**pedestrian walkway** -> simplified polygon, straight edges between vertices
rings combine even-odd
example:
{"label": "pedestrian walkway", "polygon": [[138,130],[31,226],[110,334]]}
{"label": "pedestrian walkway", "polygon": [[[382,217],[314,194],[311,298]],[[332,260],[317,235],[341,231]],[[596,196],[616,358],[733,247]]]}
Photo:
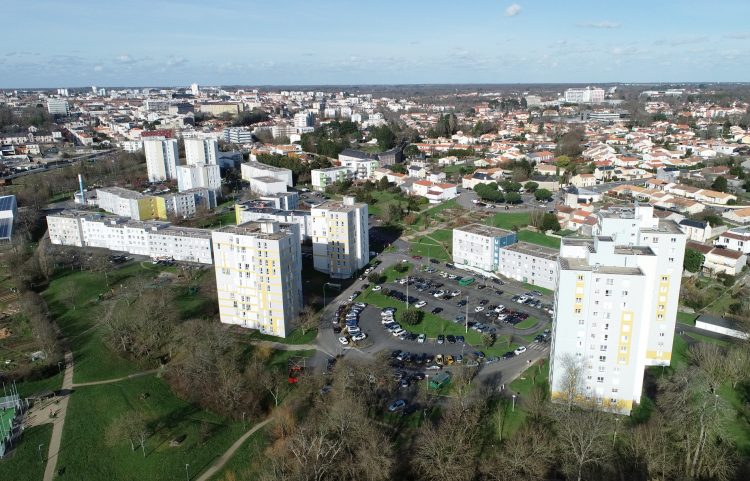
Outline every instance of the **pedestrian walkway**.
{"label": "pedestrian walkway", "polygon": [[52,419],[53,425],[52,435],[50,440],[47,458],[47,463],[44,474],[43,481],[52,481],[55,476],[58,457],[60,449],[64,424],[70,393],[73,387],[73,373],[74,365],[72,352],[65,352],[65,371],[62,386],[62,399],[60,399],[56,417]]}
{"label": "pedestrian walkway", "polygon": [[196,481],[208,481],[223,468],[236,452],[247,440],[251,436],[260,429],[270,422],[272,418],[269,418],[255,425],[230,446],[230,448],[216,460],[216,462],[212,465],[197,478]]}

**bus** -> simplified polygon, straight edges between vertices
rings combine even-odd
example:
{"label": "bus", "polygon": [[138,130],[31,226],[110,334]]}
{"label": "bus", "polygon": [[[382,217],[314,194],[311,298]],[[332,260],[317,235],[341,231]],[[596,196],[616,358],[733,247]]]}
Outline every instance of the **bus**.
{"label": "bus", "polygon": [[463,287],[464,287],[468,286],[474,282],[475,282],[475,279],[472,277],[468,277],[470,278],[465,278],[460,280],[458,284]]}

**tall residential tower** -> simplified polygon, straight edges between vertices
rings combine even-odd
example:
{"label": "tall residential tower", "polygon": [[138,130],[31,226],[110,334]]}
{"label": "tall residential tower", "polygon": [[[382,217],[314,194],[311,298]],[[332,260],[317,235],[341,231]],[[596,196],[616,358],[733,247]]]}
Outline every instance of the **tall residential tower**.
{"label": "tall residential tower", "polygon": [[686,238],[675,222],[654,217],[653,207],[637,205],[627,208],[611,208],[598,212],[598,224],[591,239],[563,239],[560,250],[559,267],[559,281],[556,293],[550,371],[552,399],[585,398],[598,402],[604,409],[627,413],[640,401],[643,385],[644,371],[647,366],[670,364],[684,256]]}
{"label": "tall residential tower", "polygon": [[354,275],[369,262],[369,238],[368,205],[363,203],[355,203],[354,197],[344,197],[341,202],[333,201],[325,202],[311,209],[314,268],[335,278],[348,278]]}
{"label": "tall residential tower", "polygon": [[173,179],[177,179],[177,167],[180,163],[177,140],[175,139],[167,139],[160,137],[148,137],[143,139],[143,146],[146,159],[148,177],[150,182],[156,182]]}

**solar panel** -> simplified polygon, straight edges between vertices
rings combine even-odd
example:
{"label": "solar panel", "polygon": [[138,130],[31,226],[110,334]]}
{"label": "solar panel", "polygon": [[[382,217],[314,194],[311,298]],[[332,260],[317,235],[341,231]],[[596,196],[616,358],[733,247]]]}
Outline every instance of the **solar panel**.
{"label": "solar panel", "polygon": [[10,239],[12,232],[12,219],[0,219],[0,239]]}
{"label": "solar panel", "polygon": [[4,196],[0,197],[0,211],[2,211],[11,210],[14,202],[15,202],[15,196],[10,195],[12,196]]}

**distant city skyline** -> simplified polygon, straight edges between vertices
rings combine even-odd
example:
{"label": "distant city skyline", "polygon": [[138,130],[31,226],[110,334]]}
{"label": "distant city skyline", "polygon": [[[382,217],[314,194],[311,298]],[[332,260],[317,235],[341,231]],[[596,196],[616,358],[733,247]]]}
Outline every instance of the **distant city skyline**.
{"label": "distant city skyline", "polygon": [[49,1],[24,2],[8,0],[3,8],[6,19],[24,19],[6,22],[0,60],[0,88],[39,88],[96,86],[187,86],[194,81],[201,85],[313,85],[382,84],[680,82],[738,82],[750,80],[750,3],[737,0],[648,2],[640,0],[610,6],[591,0],[568,2],[540,0],[476,0],[462,4],[440,0],[354,2],[350,0],[290,1],[279,3],[243,2],[236,0],[209,2],[160,0],[150,1],[135,0],[117,10],[89,0],[61,3]]}

